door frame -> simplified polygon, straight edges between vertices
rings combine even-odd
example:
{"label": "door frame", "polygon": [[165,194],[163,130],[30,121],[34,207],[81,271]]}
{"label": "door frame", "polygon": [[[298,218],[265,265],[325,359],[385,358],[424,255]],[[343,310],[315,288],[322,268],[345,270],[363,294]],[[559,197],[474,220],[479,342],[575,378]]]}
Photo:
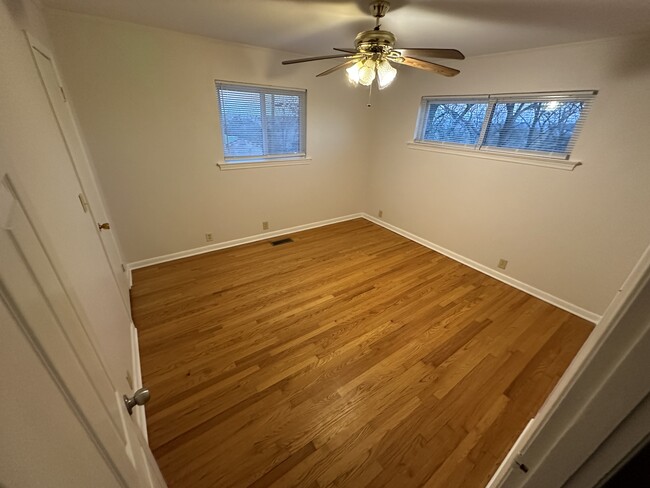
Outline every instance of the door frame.
{"label": "door frame", "polygon": [[[608,440],[622,433],[625,423],[642,404],[650,390],[650,380],[638,371],[647,371],[650,334],[650,246],[648,246],[610,304],[599,322],[540,410],[508,454],[487,486],[489,488],[529,488],[545,486],[562,486],[590,460]],[[607,447],[612,463],[624,459],[629,451],[621,443]]]}

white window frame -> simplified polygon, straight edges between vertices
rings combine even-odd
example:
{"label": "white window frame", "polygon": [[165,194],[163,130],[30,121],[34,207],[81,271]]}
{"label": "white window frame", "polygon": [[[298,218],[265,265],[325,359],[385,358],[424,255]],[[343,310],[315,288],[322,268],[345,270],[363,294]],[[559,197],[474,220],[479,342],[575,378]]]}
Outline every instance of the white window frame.
{"label": "white window frame", "polygon": [[[300,100],[300,149],[299,153],[281,154],[266,154],[258,156],[247,156],[227,157],[224,149],[222,153],[222,160],[216,164],[222,169],[239,169],[306,164],[311,160],[306,153],[307,90],[299,88],[292,88],[253,84],[220,80],[215,80],[215,86],[219,116],[219,124],[222,140],[222,148],[224,148],[225,141],[223,122],[222,105],[220,90],[225,89],[255,93],[285,95],[297,95]],[[262,125],[268,120],[264,116],[265,105],[261,103]],[[266,143],[267,133],[263,129],[263,138]]]}
{"label": "white window frame", "polygon": [[[463,155],[481,158],[571,170],[582,163],[570,157],[592,105],[595,97],[598,92],[594,90],[583,90],[579,91],[547,92],[508,94],[449,96],[424,96],[421,100],[413,142],[408,142],[408,147],[413,149]],[[586,102],[565,153],[557,153],[511,148],[499,148],[484,145],[485,140],[495,105],[499,103],[578,101]],[[434,141],[423,139],[429,105],[444,103],[470,103],[486,103],[487,107],[479,137],[475,145],[441,141]]]}

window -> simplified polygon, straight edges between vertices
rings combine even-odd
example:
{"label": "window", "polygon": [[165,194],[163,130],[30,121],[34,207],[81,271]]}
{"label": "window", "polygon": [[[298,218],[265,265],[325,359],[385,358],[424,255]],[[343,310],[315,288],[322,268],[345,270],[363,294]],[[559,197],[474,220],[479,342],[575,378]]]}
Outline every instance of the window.
{"label": "window", "polygon": [[251,85],[216,82],[216,87],[223,139],[224,157],[226,163],[275,161],[280,160],[305,158],[305,124],[306,90],[275,88]]}
{"label": "window", "polygon": [[569,159],[572,150],[596,92],[591,91],[542,94],[494,95],[479,97],[423,97],[415,139],[416,143],[443,145],[481,151],[520,153],[550,158]]}

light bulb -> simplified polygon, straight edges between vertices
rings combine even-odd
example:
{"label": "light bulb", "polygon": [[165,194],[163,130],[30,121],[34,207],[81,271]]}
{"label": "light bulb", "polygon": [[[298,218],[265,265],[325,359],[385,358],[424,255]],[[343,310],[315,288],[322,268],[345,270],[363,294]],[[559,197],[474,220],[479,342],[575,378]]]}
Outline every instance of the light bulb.
{"label": "light bulb", "polygon": [[363,65],[363,60],[360,60],[348,68],[346,70],[348,80],[355,86],[359,83],[359,73],[360,69]]}
{"label": "light bulb", "polygon": [[382,89],[390,85],[396,77],[397,71],[386,59],[381,60],[377,65],[378,83],[379,89]]}
{"label": "light bulb", "polygon": [[363,65],[359,70],[359,83],[365,86],[371,85],[375,78],[375,62],[371,59],[367,59],[363,64]]}

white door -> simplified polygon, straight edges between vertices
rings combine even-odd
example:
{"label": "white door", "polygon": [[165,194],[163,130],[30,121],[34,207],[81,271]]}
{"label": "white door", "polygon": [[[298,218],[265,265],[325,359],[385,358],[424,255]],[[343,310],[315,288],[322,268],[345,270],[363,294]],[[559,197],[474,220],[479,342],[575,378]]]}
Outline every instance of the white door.
{"label": "white door", "polygon": [[[31,36],[27,34],[33,57],[69,155],[71,162],[83,192],[79,195],[80,201],[98,233],[126,309],[130,315],[129,281],[113,231],[110,227],[110,222],[86,151],[76,124],[52,55],[44,46]],[[109,228],[100,229],[98,224],[109,224]]]}
{"label": "white door", "polygon": [[147,446],[125,408],[122,396],[124,392],[115,389],[103,363],[87,333],[70,293],[65,290],[56,266],[56,258],[48,248],[42,225],[25,199],[17,190],[8,174],[0,175],[0,412],[0,486],[59,487],[165,487],[164,482]]}
{"label": "white door", "polygon": [[[89,332],[89,336],[103,360],[115,386],[126,389],[138,381],[134,367],[136,355],[132,321],[119,286],[107,256],[105,243],[106,231],[99,232],[95,216],[83,209],[78,196],[87,192],[94,212],[101,208],[101,203],[88,161],[82,158],[75,165],[72,159],[73,154],[84,154],[75,125],[70,126],[77,137],[66,137],[62,128],[67,117],[56,117],[68,113],[68,122],[72,121],[69,108],[65,105],[51,112],[51,122],[60,128],[57,138],[54,133],[32,134],[33,144],[43,144],[50,148],[52,156],[49,167],[41,165],[41,173],[32,175],[22,170],[23,178],[32,178],[23,182],[30,192],[23,191],[26,202],[33,201],[50,241],[46,248],[54,250],[59,261],[55,267],[67,292],[74,290],[72,301]],[[55,68],[45,55],[41,54],[26,42],[25,46],[35,61],[33,74],[37,77],[40,69],[44,86],[41,103],[49,104],[51,108],[60,105],[54,95],[61,92],[57,84],[55,90],[52,84],[56,77]],[[4,158],[4,152],[0,149],[1,156],[0,169],[13,162]],[[80,186],[83,179],[85,187]]]}

